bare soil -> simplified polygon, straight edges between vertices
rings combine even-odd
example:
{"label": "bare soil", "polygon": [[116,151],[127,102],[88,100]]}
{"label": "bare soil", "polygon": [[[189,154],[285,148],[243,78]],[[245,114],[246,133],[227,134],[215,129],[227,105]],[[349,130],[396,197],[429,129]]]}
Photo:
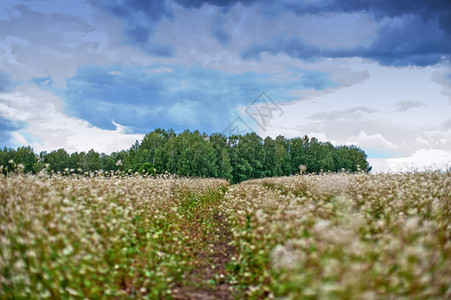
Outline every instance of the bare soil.
{"label": "bare soil", "polygon": [[223,217],[218,214],[213,214],[212,217],[215,221],[216,228],[206,235],[206,244],[214,247],[207,247],[196,254],[196,259],[198,263],[197,267],[191,273],[187,275],[186,280],[183,284],[173,289],[172,295],[174,299],[183,300],[210,300],[219,299],[223,300],[234,299],[233,292],[233,286],[228,283],[227,279],[226,265],[230,260],[236,250],[229,244],[231,240],[231,234],[226,225]]}

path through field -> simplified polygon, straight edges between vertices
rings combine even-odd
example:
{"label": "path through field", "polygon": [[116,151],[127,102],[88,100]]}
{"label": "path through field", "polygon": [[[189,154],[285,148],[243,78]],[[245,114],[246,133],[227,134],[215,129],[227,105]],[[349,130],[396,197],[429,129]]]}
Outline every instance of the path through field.
{"label": "path through field", "polygon": [[215,215],[214,218],[216,219],[218,232],[207,237],[206,242],[212,246],[197,254],[198,264],[198,268],[192,271],[188,276],[188,280],[183,286],[175,287],[173,295],[174,299],[196,299],[200,300],[219,299],[232,299],[231,287],[227,281],[225,264],[228,263],[232,253],[234,253],[234,249],[229,245],[230,239],[230,233],[222,221],[222,217]]}
{"label": "path through field", "polygon": [[231,245],[231,233],[226,223],[225,217],[223,216],[218,207],[223,200],[226,189],[224,186],[222,192],[213,196],[208,197],[189,194],[185,200],[188,210],[191,210],[190,221],[186,225],[185,230],[187,235],[197,238],[202,237],[203,245],[194,250],[192,254],[196,263],[196,267],[191,271],[187,275],[182,283],[173,289],[172,296],[175,299],[209,300],[218,299],[224,300],[229,299],[234,299],[232,292],[232,287],[228,282],[228,276],[226,270],[226,265],[230,262],[231,256],[235,253],[235,249]]}

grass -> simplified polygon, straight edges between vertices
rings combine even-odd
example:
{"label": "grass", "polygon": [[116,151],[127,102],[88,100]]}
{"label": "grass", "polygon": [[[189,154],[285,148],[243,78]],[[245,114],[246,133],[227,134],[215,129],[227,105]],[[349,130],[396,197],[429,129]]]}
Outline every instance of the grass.
{"label": "grass", "polygon": [[195,179],[171,177],[149,178],[142,176],[44,176],[18,175],[0,176],[0,299],[7,299],[216,299],[260,299],[269,298],[302,299],[451,299],[451,177],[449,172],[412,172],[400,174],[328,174],[282,177],[253,180],[230,186],[228,182],[220,179]]}

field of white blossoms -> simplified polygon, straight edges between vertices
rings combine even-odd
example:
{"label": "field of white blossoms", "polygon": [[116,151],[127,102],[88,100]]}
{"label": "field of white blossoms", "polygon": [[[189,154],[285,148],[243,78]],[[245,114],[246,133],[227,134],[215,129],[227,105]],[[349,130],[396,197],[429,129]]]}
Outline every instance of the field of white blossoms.
{"label": "field of white blossoms", "polygon": [[226,180],[181,178],[165,176],[159,178],[126,175],[64,176],[0,175],[0,299],[9,299],[218,299],[451,299],[451,171],[394,174],[329,174],[282,177],[253,180],[230,186]]}
{"label": "field of white blossoms", "polygon": [[217,208],[229,183],[225,180],[207,179],[148,178],[140,176],[87,177],[77,176],[43,176],[14,175],[0,177],[0,299],[89,299],[170,298],[176,288],[191,284],[191,278],[185,279],[194,270],[205,265],[206,253],[213,252],[211,241],[221,240],[216,235]]}
{"label": "field of white blossoms", "polygon": [[416,172],[401,174],[327,174],[272,178],[248,181],[230,188],[220,209],[228,216],[238,257],[233,257],[238,283],[245,288],[248,298],[319,299],[451,299],[451,172]]}

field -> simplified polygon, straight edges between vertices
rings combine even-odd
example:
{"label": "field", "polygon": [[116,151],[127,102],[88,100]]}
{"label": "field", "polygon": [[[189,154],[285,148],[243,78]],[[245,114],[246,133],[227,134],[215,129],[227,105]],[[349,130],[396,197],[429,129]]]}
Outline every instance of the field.
{"label": "field", "polygon": [[395,174],[329,174],[280,177],[246,181],[235,185],[220,179],[177,178],[172,176],[152,177],[119,174],[108,176],[93,173],[89,176],[25,175],[0,176],[0,299],[9,299],[220,299],[447,299],[451,298],[451,173],[438,171]]}

